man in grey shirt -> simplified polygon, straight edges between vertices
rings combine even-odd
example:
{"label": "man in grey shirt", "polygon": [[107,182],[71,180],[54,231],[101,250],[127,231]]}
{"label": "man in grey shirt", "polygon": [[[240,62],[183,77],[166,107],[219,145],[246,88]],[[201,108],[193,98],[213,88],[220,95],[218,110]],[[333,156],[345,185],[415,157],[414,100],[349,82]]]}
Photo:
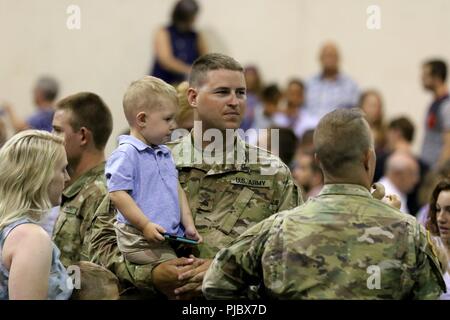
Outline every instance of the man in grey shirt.
{"label": "man in grey shirt", "polygon": [[448,92],[448,88],[446,83],[447,69],[446,62],[439,60],[431,60],[423,64],[422,82],[425,89],[433,93],[434,100],[427,112],[425,127],[425,137],[423,142],[421,158],[431,168],[437,168],[443,164],[446,160],[450,159],[450,100]]}

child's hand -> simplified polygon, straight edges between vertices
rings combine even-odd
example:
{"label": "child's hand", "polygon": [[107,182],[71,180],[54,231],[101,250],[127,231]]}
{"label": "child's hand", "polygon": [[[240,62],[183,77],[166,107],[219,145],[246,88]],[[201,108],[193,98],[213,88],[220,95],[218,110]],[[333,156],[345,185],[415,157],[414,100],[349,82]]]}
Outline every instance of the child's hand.
{"label": "child's hand", "polygon": [[388,194],[390,195],[386,195],[381,201],[397,209],[400,209],[401,207],[401,201],[399,197],[395,194]]}
{"label": "child's hand", "polygon": [[185,229],[185,236],[190,239],[197,240],[198,243],[204,242],[202,237],[198,232],[195,227],[189,227]]}
{"label": "child's hand", "polygon": [[155,242],[164,241],[164,238],[162,234],[163,233],[167,232],[166,231],[163,227],[157,224],[150,222],[148,222],[144,228],[143,230],[143,234],[146,240],[148,241]]}

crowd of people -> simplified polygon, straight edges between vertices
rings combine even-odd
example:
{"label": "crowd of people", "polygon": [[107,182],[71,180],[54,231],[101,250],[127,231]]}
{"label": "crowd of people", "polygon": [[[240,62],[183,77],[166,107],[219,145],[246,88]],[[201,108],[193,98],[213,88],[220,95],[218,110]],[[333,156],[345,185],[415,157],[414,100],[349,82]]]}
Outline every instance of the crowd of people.
{"label": "crowd of people", "polygon": [[[58,100],[58,82],[48,75],[37,80],[33,93],[37,111],[26,120],[20,119],[12,105],[4,104],[0,127],[0,299],[140,299],[144,298],[195,299],[449,299],[450,215],[450,100],[446,83],[447,67],[443,60],[429,60],[422,65],[423,87],[434,95],[425,120],[425,138],[420,156],[413,153],[414,125],[405,115],[386,121],[382,94],[376,90],[361,91],[358,84],[340,70],[340,54],[336,43],[326,43],[320,50],[321,71],[309,80],[290,79],[284,89],[276,84],[265,84],[256,66],[243,67],[238,61],[224,54],[208,53],[201,36],[191,29],[198,9],[194,1],[181,0],[175,7],[170,27],[160,29],[156,38],[157,54],[152,74],[132,82],[123,96],[123,116],[129,124],[129,132],[118,137],[116,149],[107,157],[105,148],[113,129],[112,113],[100,96],[91,92],[78,92]],[[81,270],[81,288],[70,285],[68,269],[75,267]],[[16,133],[11,138],[6,134],[4,122],[8,122]],[[378,270],[380,279],[371,283],[369,270]],[[175,46],[183,42],[190,53],[186,56]],[[179,138],[173,139],[176,128],[185,130]]]}

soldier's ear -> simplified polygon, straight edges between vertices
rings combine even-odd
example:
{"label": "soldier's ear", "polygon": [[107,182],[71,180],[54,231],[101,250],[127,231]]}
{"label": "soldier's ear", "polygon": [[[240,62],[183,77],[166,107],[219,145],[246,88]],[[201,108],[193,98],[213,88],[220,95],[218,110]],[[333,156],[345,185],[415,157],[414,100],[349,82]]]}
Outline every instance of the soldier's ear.
{"label": "soldier's ear", "polygon": [[376,158],[374,151],[372,149],[368,149],[365,153],[364,151],[363,164],[366,171],[374,170],[374,169]]}
{"label": "soldier's ear", "polygon": [[85,127],[81,127],[79,131],[80,132],[80,136],[81,140],[80,141],[80,145],[83,146],[87,145],[92,139],[92,132],[88,129]]}
{"label": "soldier's ear", "polygon": [[196,108],[197,106],[198,93],[196,89],[191,87],[187,90],[187,96],[188,102],[191,107]]}

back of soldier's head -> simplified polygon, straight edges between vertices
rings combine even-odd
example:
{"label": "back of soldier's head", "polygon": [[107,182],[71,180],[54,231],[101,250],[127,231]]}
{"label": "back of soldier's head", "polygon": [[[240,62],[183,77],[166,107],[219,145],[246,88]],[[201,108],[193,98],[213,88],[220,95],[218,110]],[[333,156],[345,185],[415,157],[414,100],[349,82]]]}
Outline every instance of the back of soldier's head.
{"label": "back of soldier's head", "polygon": [[57,103],[57,110],[64,110],[69,111],[71,115],[71,119],[70,123],[74,131],[77,131],[84,127],[91,131],[95,146],[99,151],[104,149],[111,134],[112,133],[113,123],[112,115],[109,108],[102,99],[101,97],[94,93],[90,92],[80,92],[66,97]]}
{"label": "back of soldier's head", "polygon": [[347,170],[358,165],[361,161],[364,155],[369,149],[373,149],[373,138],[367,122],[364,118],[364,114],[358,109],[338,109],[327,114],[320,121],[314,133],[314,148],[323,170],[331,174],[342,176],[352,174]]}

